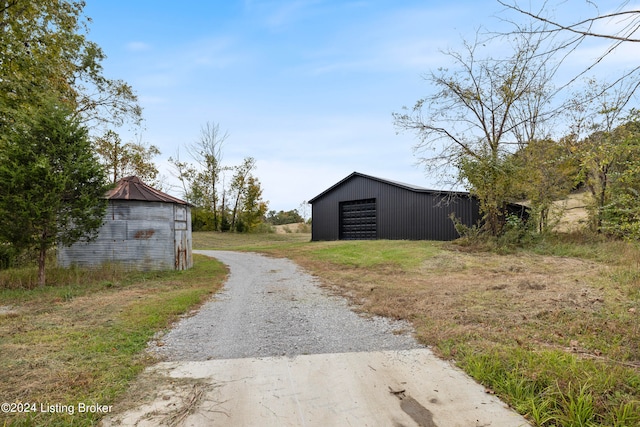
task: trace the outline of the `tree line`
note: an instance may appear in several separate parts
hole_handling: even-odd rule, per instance
[[[223,147],[229,136],[228,132],[222,132],[217,123],[208,123],[201,128],[200,136],[197,141],[185,147],[191,161],[181,160],[179,153],[169,160],[180,183],[184,199],[193,205],[192,214],[192,231],[248,232],[253,231],[263,222],[269,203],[263,200],[261,182],[254,175],[256,168],[256,160],[252,157],[246,157],[239,165],[225,165],[223,155]]]
[[[105,193],[120,179],[128,175],[136,175],[153,187],[163,186],[153,159],[161,153],[158,148],[141,140],[123,142],[117,131],[125,124],[139,130],[143,120],[142,111],[133,88],[122,80],[108,78],[103,71],[102,62],[106,57],[102,49],[88,38],[90,19],[84,15],[84,1],[66,0],[7,0],[0,5],[0,268],[13,266],[19,259],[38,260],[38,283],[45,285],[45,269],[48,251],[57,245],[70,245],[78,241],[94,239],[106,213]],[[195,159],[203,169],[185,163],[181,180],[188,188],[187,199],[196,206],[195,222],[211,229],[243,231],[254,229],[266,210],[259,182],[253,173],[256,161],[248,157],[242,164],[232,168],[222,167],[216,152],[206,153],[207,148],[220,149],[214,142],[203,140],[199,148],[194,150]],[[219,183],[230,170],[234,171],[228,183]]]
[[[452,66],[431,71],[423,76],[433,89],[430,94],[393,115],[395,126],[401,131],[414,132],[419,139],[413,150],[429,173],[449,178],[465,187],[478,198],[483,219],[481,233],[491,236],[500,236],[508,230],[509,220],[506,207],[509,202],[527,200],[531,208],[532,222],[538,231],[549,230],[553,224],[550,214],[553,203],[566,197],[570,191],[583,187],[590,193],[589,225],[595,232],[636,239],[640,238],[640,207],[637,203],[640,187],[640,115],[634,105],[636,91],[640,83],[639,67],[608,75],[609,80],[599,80],[589,74],[623,43],[635,43],[634,34],[640,21],[640,11],[619,10],[616,14],[596,15],[582,22],[562,24],[544,15],[548,3],[537,12],[522,9],[517,4],[499,1],[509,9],[532,18],[530,22],[511,21],[514,29],[505,33],[477,33],[475,40],[464,40],[462,49],[443,52]],[[590,37],[615,40],[594,63],[564,81],[560,80],[561,71],[580,45]],[[592,32],[591,25],[612,16],[624,16],[631,21],[621,30],[608,34]]]

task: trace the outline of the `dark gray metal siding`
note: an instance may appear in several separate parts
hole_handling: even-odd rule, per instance
[[[340,240],[340,203],[366,199],[376,199],[377,239],[430,240],[452,240],[459,237],[450,218],[452,213],[464,223],[470,226],[476,224],[479,219],[477,199],[455,193],[443,193],[415,191],[396,185],[357,175],[355,175],[312,201],[312,240]]]

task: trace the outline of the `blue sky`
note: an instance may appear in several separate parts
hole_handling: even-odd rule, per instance
[[[256,176],[260,179],[271,210],[287,210],[295,208],[354,171],[431,188],[443,187],[435,177],[426,176],[413,155],[414,134],[397,134],[390,114],[412,104],[431,90],[420,75],[447,64],[441,50],[459,47],[463,37],[472,37],[478,27],[498,28],[501,6],[494,0],[431,1],[421,0],[252,0],[236,1],[88,0],[84,11],[91,19],[89,39],[99,44],[105,52],[104,73],[109,78],[122,79],[131,84],[141,100],[145,121],[141,139],[159,147],[162,153],[156,160],[168,183],[173,182],[166,160],[180,149],[182,159],[186,160],[185,145],[195,142],[206,122],[216,123],[230,134],[224,146],[224,164],[238,164],[249,155],[257,160]],[[135,138],[126,128],[121,130],[124,141]],[[180,197],[179,191],[167,191]]]

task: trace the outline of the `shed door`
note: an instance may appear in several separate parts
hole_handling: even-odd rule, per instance
[[[350,240],[365,239],[376,239],[377,235],[376,216],[377,216],[375,199],[359,200],[340,203],[340,239]]]

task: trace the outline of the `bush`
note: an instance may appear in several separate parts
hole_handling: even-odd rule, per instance
[[[0,270],[10,268],[15,266],[17,257],[17,254],[14,248],[9,243],[0,244]]]

